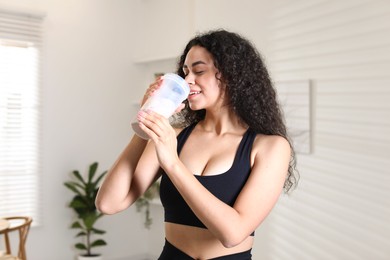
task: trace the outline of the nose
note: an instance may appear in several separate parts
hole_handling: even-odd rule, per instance
[[[194,77],[192,73],[188,73],[185,77],[185,81],[190,85],[192,85],[196,82],[195,81]]]

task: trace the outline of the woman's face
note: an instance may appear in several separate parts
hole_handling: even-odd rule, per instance
[[[205,48],[198,46],[194,46],[189,51],[184,62],[183,69],[186,81],[190,87],[190,93],[188,97],[189,106],[193,110],[197,110],[210,108],[215,108],[215,107],[223,104],[223,90],[221,81],[216,78],[220,78],[220,74],[214,65],[213,57]]]

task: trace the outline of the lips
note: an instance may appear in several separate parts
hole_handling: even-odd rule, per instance
[[[201,93],[201,91],[190,91],[189,96],[191,96],[196,95]]]

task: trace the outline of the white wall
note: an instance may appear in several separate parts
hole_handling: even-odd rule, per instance
[[[68,179],[70,172],[75,169],[85,172],[89,164],[95,161],[100,163],[99,172],[109,168],[130,137],[131,133],[130,121],[133,114],[133,101],[139,99],[136,89],[141,87],[137,85],[138,75],[133,67],[132,61],[139,34],[142,29],[138,27],[140,13],[137,8],[138,1],[71,0],[67,1],[39,0],[34,1],[22,0],[7,1],[0,0],[0,6],[47,13],[44,24],[45,30],[45,48],[43,68],[42,118],[43,150],[42,164],[43,226],[32,228],[27,245],[28,258],[32,260],[59,259],[72,259],[75,254],[73,244],[79,240],[73,237],[77,232],[68,228],[72,221],[73,213],[66,206],[73,195],[63,186],[63,182]],[[144,254],[147,250],[147,233],[143,227],[141,215],[131,209],[123,213],[100,220],[100,227],[108,231],[104,238],[110,245],[96,250],[104,253],[108,259],[116,257]]]
[[[270,42],[268,41],[270,12],[272,11],[272,6],[271,1],[265,1],[243,0],[238,1],[232,0],[220,0],[214,1],[200,0],[196,0],[194,6],[195,13],[194,17],[195,31],[200,32],[221,28],[237,32],[252,41],[257,47],[261,54],[267,54],[270,47]]]
[[[347,1],[277,1],[271,17],[270,32],[271,49],[269,59],[275,81],[289,81],[311,79],[313,87],[313,153],[309,155],[299,155],[298,160],[302,178],[300,187],[291,199],[284,198],[273,213],[269,235],[272,243],[267,251],[268,259],[315,259],[343,259],[390,259],[389,221],[390,211],[390,177],[389,173],[390,141],[388,134],[390,130],[390,107],[388,101],[390,97],[390,2],[361,0]]]

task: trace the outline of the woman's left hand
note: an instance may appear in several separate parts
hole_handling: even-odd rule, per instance
[[[179,160],[177,153],[177,145],[176,132],[170,124],[167,118],[161,115],[150,110],[146,111],[141,110],[137,116],[139,123],[140,128],[147,134],[154,143],[156,148],[157,155],[160,165],[164,170],[168,172],[171,167]]]

